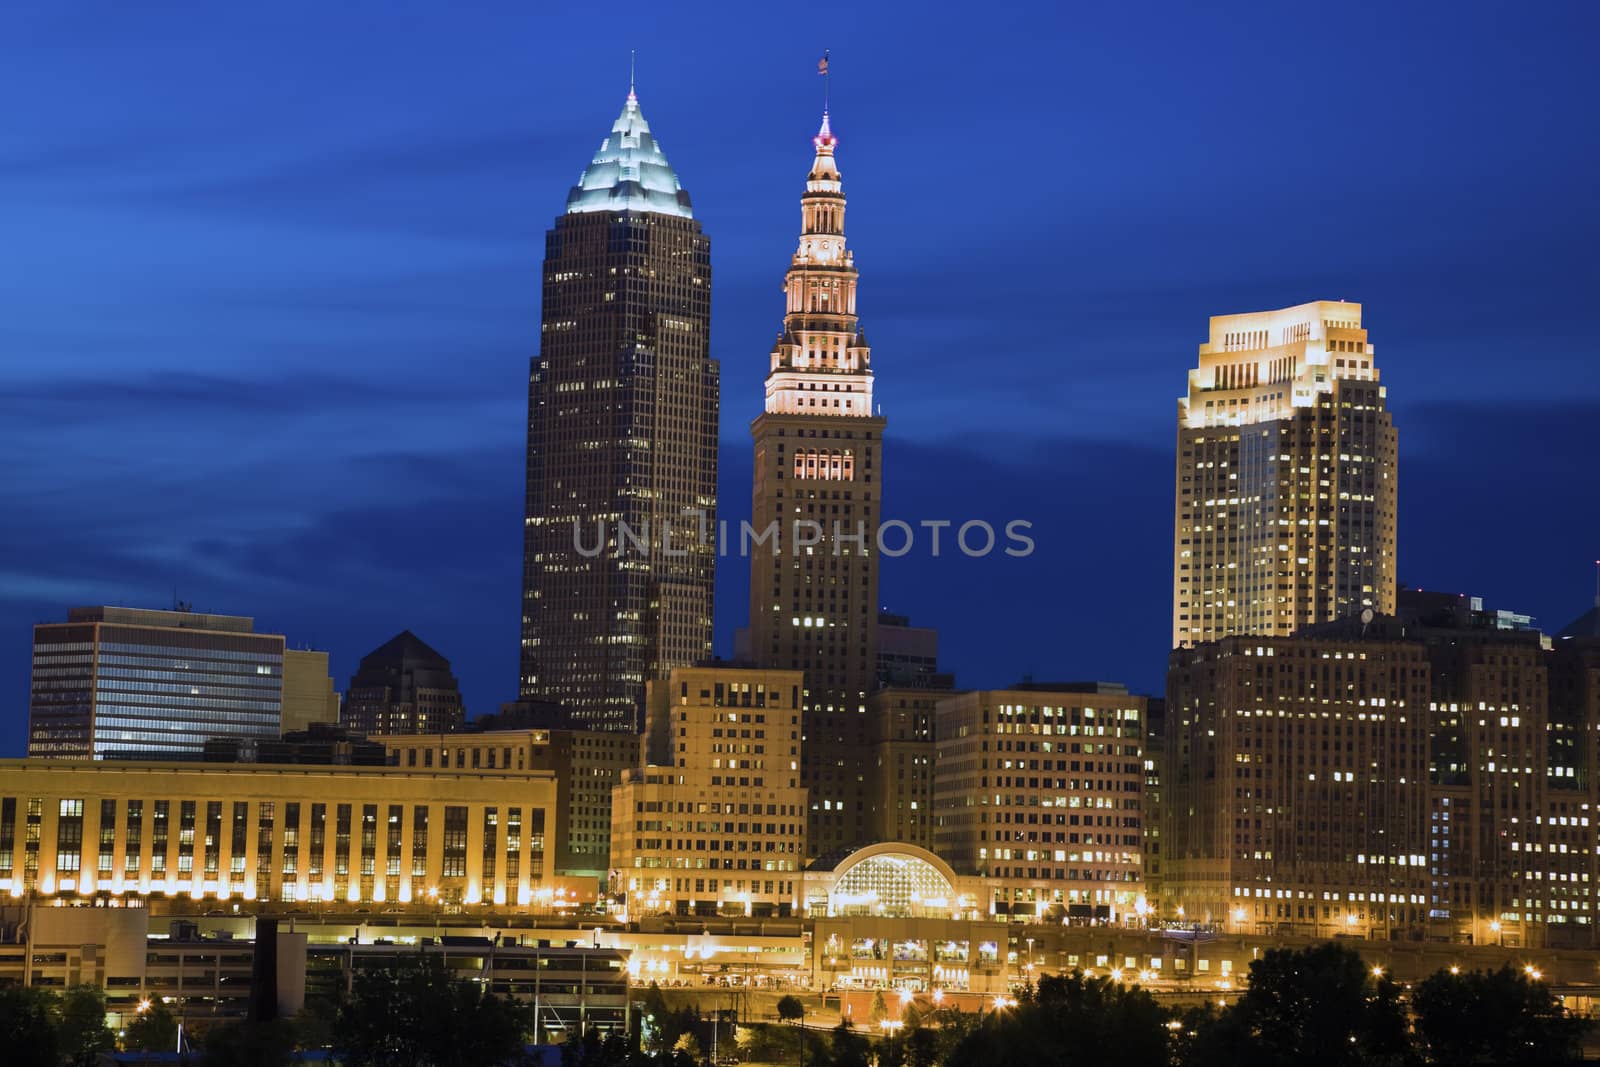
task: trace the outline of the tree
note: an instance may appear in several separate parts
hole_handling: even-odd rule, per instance
[[[805,1013],[803,1002],[797,997],[791,994],[787,994],[779,999],[776,1006],[776,1011],[779,1019],[785,1022],[797,1022],[803,1019]]]
[[[92,1067],[97,1062],[100,1052],[115,1049],[115,1035],[106,1023],[106,1001],[103,993],[98,987],[81,985],[66,989],[58,1008],[59,1018],[57,1026],[59,1049],[73,1067]]]
[[[1590,1023],[1567,1012],[1545,984],[1505,965],[1497,971],[1454,974],[1441,970],[1419,984],[1412,995],[1412,1007],[1416,1017],[1416,1033],[1431,1063],[1439,1064],[1545,1065],[1578,1060],[1581,1040]]]
[[[871,1025],[876,1026],[887,1018],[887,1009],[882,989],[876,991],[870,1004],[869,1019]]]
[[[698,1063],[702,1055],[698,1039],[692,1031],[687,1031],[679,1035],[672,1047],[674,1062],[686,1057],[690,1063]]]
[[[145,1007],[137,1011],[125,1028],[123,1045],[126,1050],[167,1052],[177,1049],[178,1020],[167,1005],[158,1000],[154,1000]]]
[[[868,1067],[870,1060],[870,1044],[867,1039],[854,1033],[848,1021],[842,1021],[832,1032],[832,1040],[829,1061],[832,1067]],[[807,1062],[818,1062],[809,1056]]]
[[[522,1057],[524,1035],[531,1025],[530,1010],[516,1001],[483,992],[476,983],[456,979],[447,971],[439,955],[417,955],[379,969],[358,971],[353,978],[351,994],[341,1009],[338,1045],[342,1060],[351,1067],[475,1067],[513,1062]]]
[[[652,982],[643,999],[641,1012],[644,1035],[643,1045],[646,1051],[652,1053],[670,1053],[684,1032],[694,1032],[699,1022],[699,1017],[693,1009],[686,1006],[680,1009],[673,1009],[657,984]]]
[[[561,1047],[562,1067],[630,1067],[634,1064],[644,1062],[624,1037],[614,1034],[602,1040],[596,1031],[588,1030],[579,1038],[566,1041]]]
[[[1404,1016],[1395,984],[1385,975],[1371,971],[1354,950],[1338,944],[1328,943],[1302,950],[1274,949],[1251,963],[1248,989],[1238,1004],[1241,1020],[1267,1061],[1309,1067],[1366,1064],[1403,1059],[1408,1051]]]
[[[295,1045],[295,1031],[292,1022],[281,1020],[266,1021],[237,1021],[214,1026],[208,1029],[204,1035],[202,1064],[206,1067],[286,1067],[291,1063]]]
[[[54,1016],[55,998],[45,990],[5,986],[0,988],[0,1049],[4,1050],[8,1067],[59,1067],[60,1050]]]
[[[1167,1015],[1147,992],[1103,978],[1089,978],[1077,971],[1068,976],[1042,976],[1037,986],[1019,995],[1016,1007],[995,1010],[961,1039],[944,1060],[953,1067],[1013,1067],[1019,1064],[1096,1065],[1115,1063],[1125,1067],[1166,1067],[1168,1060]]]
[[[333,1046],[337,1039],[339,1020],[339,1003],[326,998],[317,998],[307,1001],[301,1011],[295,1015],[292,1021],[297,1047],[304,1049],[324,1049]]]

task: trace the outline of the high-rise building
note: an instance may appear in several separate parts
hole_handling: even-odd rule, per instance
[[[187,611],[165,611],[104,606],[71,609],[67,622],[35,626],[30,717],[29,755],[72,758],[199,758],[207,738],[276,738],[280,733],[285,693],[285,637],[254,632],[253,619]]]
[[[625,106],[545,238],[541,342],[530,370],[520,695],[525,699],[560,702],[589,728],[638,731],[646,681],[710,656],[711,646],[719,395],[718,365],[709,355],[711,300],[710,243],[630,90]]]
[[[626,772],[612,795],[611,892],[624,894],[631,916],[651,913],[789,915],[798,907],[805,844],[806,790],[800,783],[803,680],[800,671],[713,666],[675,669],[667,679],[650,683],[646,765]]]
[[[751,424],[755,450],[752,527],[773,539],[751,549],[749,653],[758,665],[804,671],[807,689],[803,783],[810,788],[810,844],[817,855],[871,839],[867,816],[871,798],[866,702],[875,682],[878,652],[878,560],[875,534],[881,517],[881,446],[885,420],[874,412],[871,354],[857,320],[857,271],[844,237],[845,198],[835,159],[836,140],[825,112],[801,203],[801,236],[785,280],[786,310],[783,329],[771,353],[764,410]]]
[[[357,672],[351,678],[340,714],[340,726],[363,735],[441,733],[461,730],[465,717],[459,686],[448,660],[409,631],[403,631],[362,659]]]
[[[1516,613],[1485,611],[1469,598],[1414,593],[1404,599],[1414,618],[1344,619],[1310,628],[1292,638],[1234,638],[1172,652],[1163,788],[1162,897],[1166,907],[1243,932],[1350,933],[1397,939],[1423,939],[1540,947],[1587,947],[1597,940],[1592,884],[1600,877],[1600,795],[1593,741],[1600,723],[1600,639],[1579,637],[1557,641],[1503,621]]]
[[[1393,615],[1396,587],[1397,439],[1358,303],[1320,301],[1272,312],[1214,317],[1178,409],[1174,559],[1173,647],[1195,645],[1233,635],[1286,636],[1305,625],[1371,611]]]
[[[868,834],[874,841],[905,842],[932,850],[934,817],[933,792],[937,756],[935,738],[937,703],[952,691],[916,686],[880,688],[869,696],[870,780],[873,790],[869,807]]]
[[[969,692],[946,696],[937,705],[934,851],[959,872],[983,876],[990,899],[979,904],[992,914],[1108,921],[1135,912],[1143,899],[1141,801],[1146,700],[1110,683],[1019,687],[1010,690]]]
[[[1392,932],[1418,929],[1427,912],[1429,886],[1427,780],[1429,732],[1428,663],[1421,645],[1403,642],[1237,637],[1171,652],[1161,804],[1167,822],[1162,835],[1161,883],[1169,908],[1196,922],[1212,922],[1237,932],[1293,931],[1311,937],[1350,933],[1388,938]]]
[[[281,732],[286,734],[310,729],[315,724],[336,724],[339,718],[340,698],[333,685],[327,652],[301,649],[286,649],[284,654],[282,714],[280,726]]]

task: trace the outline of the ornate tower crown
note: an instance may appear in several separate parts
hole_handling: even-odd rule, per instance
[[[801,200],[802,222],[798,245],[785,279],[786,305],[784,328],[772,352],[767,387],[766,412],[864,417],[872,414],[872,378],[870,352],[861,333],[856,312],[857,273],[844,234],[846,200],[834,155],[838,140],[831,130],[829,113],[824,111],[820,128],[813,140],[815,155]]]

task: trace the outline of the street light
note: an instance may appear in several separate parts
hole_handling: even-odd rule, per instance
[[[885,1031],[888,1044],[888,1059],[893,1061],[894,1048],[893,1044],[895,1032],[904,1026],[904,1022],[897,1020],[885,1020],[880,1023],[880,1027]]]

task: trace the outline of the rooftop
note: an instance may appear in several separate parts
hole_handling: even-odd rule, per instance
[[[635,93],[630,90],[622,111],[590,163],[569,194],[566,209],[567,214],[630,211],[651,212],[685,218],[693,218],[690,199],[654,137],[639,107]]]

